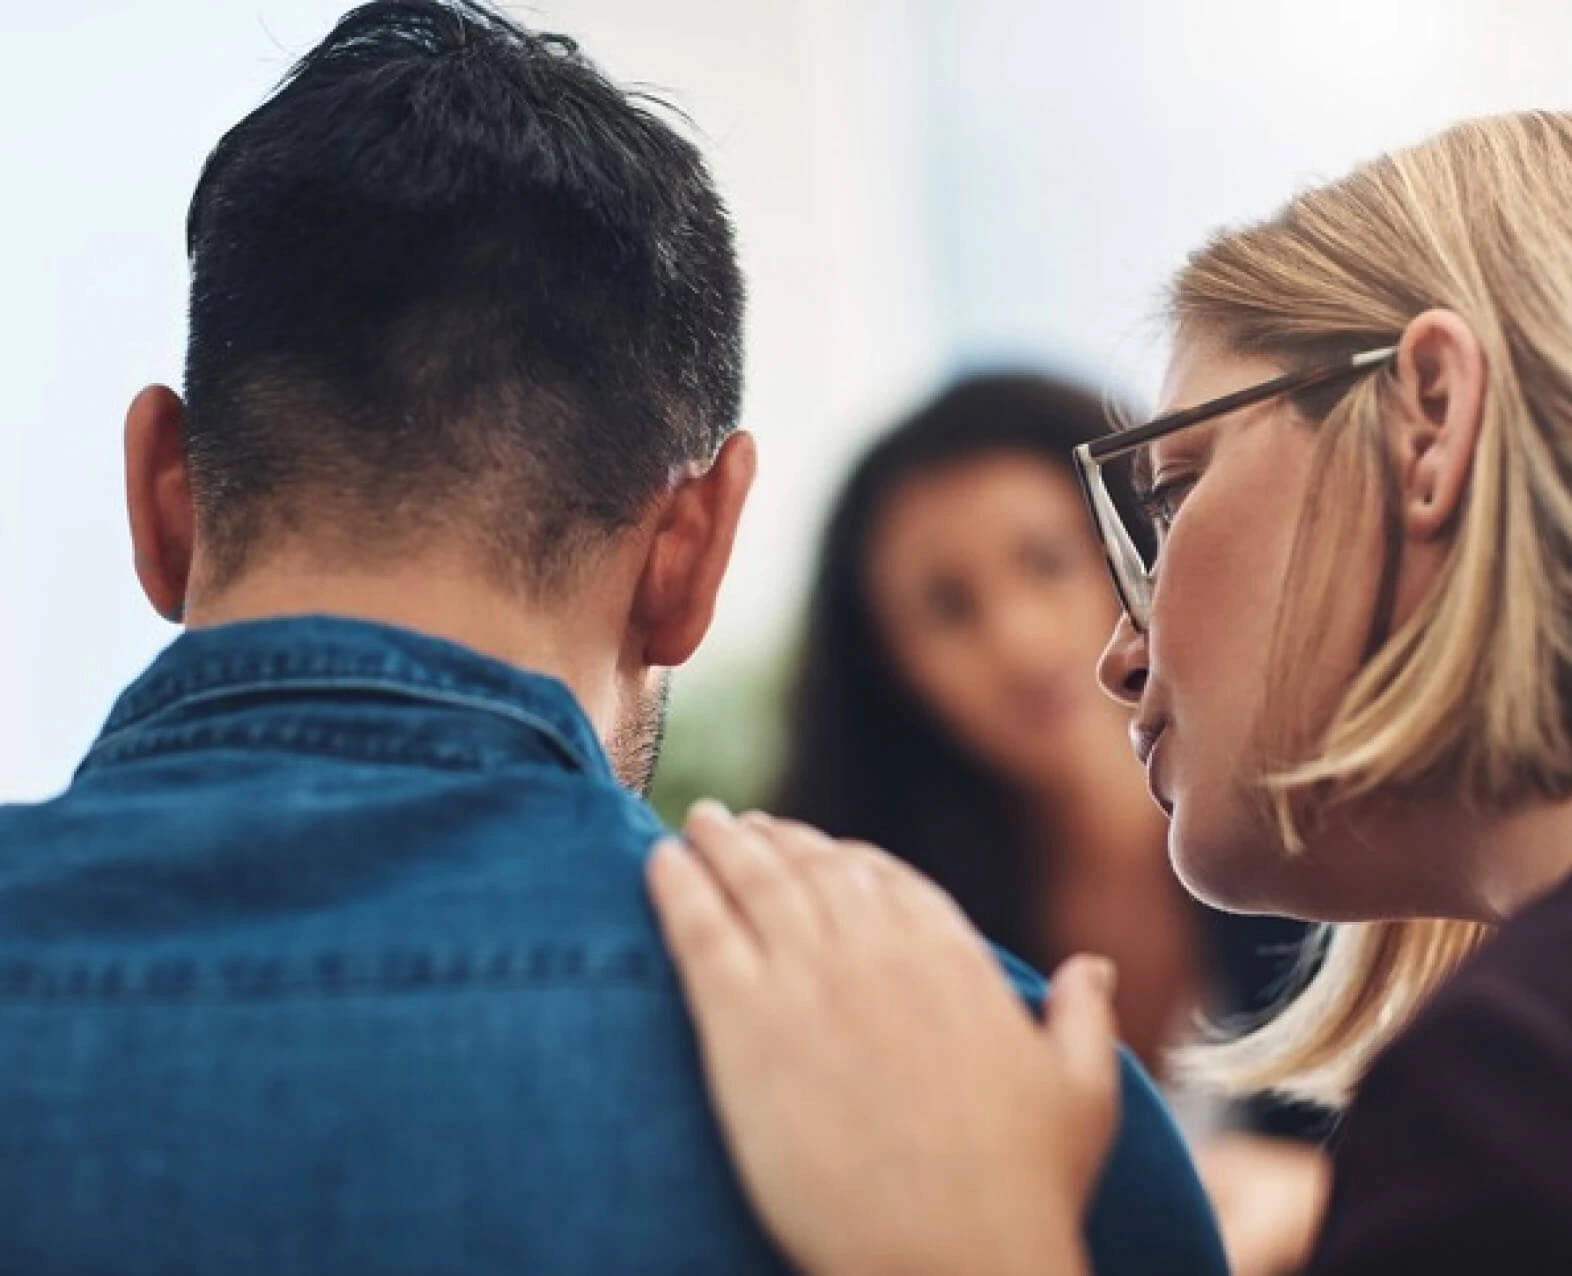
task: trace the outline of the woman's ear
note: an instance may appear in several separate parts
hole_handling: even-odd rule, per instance
[[[1405,533],[1414,540],[1433,540],[1448,531],[1461,508],[1471,473],[1484,410],[1488,372],[1482,345],[1467,321],[1451,310],[1437,309],[1424,312],[1409,323],[1399,347],[1395,371],[1395,409],[1389,416]]]
[[[686,662],[698,647],[713,620],[717,596],[730,560],[740,518],[757,469],[756,445],[751,435],[740,431],[727,440],[706,472],[683,479],[667,500],[654,531],[635,592],[632,620],[641,639],[643,665],[673,667]]]
[[[178,395],[167,387],[156,385],[142,389],[128,408],[124,437],[126,494],[136,573],[148,600],[160,615],[175,624],[182,620],[192,564],[195,519],[184,454],[184,406]]]

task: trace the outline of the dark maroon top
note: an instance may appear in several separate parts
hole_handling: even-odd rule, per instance
[[[1372,1067],[1334,1144],[1334,1181],[1327,1216],[1310,1276],[1523,1272],[1572,1273],[1572,885],[1569,881],[1523,911],[1462,968]]]

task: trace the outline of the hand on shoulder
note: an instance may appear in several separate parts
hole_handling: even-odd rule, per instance
[[[987,947],[948,896],[912,870],[870,846],[835,841],[804,826],[755,815],[737,819],[711,803],[690,815],[683,843],[665,842],[649,861],[651,894],[692,1010],[716,1107],[746,1188],[763,1219],[793,1261],[814,1275],[1083,1271],[1079,1224],[1116,1124],[1118,1085],[1111,965],[1097,958],[1075,958],[1059,971],[1046,1023],[1037,1025],[1004,981]]]

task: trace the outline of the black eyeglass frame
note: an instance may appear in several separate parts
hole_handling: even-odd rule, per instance
[[[1384,365],[1397,355],[1398,346],[1392,345],[1361,352],[1345,360],[1281,376],[1163,416],[1142,425],[1078,445],[1074,451],[1075,469],[1102,543],[1114,586],[1123,610],[1137,631],[1144,633],[1149,622],[1154,567],[1148,569],[1107,488],[1100,466],[1180,430],[1277,397],[1302,392],[1344,377],[1353,377]]]

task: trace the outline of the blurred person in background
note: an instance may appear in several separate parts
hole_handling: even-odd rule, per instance
[[[1233,915],[1196,904],[1166,862],[1164,814],[1148,799],[1145,775],[1129,744],[1130,712],[1097,688],[1094,665],[1119,612],[1102,549],[1074,474],[1073,448],[1106,433],[1110,406],[1072,383],[1025,372],[995,372],[961,380],[881,437],[858,462],[832,508],[810,601],[807,637],[788,702],[786,762],[774,810],[827,832],[887,847],[946,889],[988,938],[1046,970],[1079,950],[1106,954],[1120,969],[1115,1002],[1121,1037],[1156,1075],[1166,1076],[1169,1050],[1191,1037],[1201,1015],[1223,1022],[1260,1015],[1283,990],[1307,927],[1289,919]],[[1240,1269],[1251,1273],[1253,1254],[1276,1245],[1276,1228],[1323,1188],[1324,1165],[1312,1142],[1325,1123],[1316,1109],[1262,1100],[1221,1111],[1201,1100],[1198,1161]],[[1133,492],[1111,474],[1117,500],[1138,527]],[[1244,1129],[1210,1137],[1220,1124]]]
[[[1544,111],[1473,120],[1297,196],[1275,217],[1213,238],[1180,270],[1169,302],[1174,342],[1158,420],[1077,452],[1125,611],[1099,664],[1103,687],[1135,712],[1134,740],[1170,824],[1169,857],[1191,892],[1220,906],[1325,919],[1332,935],[1315,977],[1253,1033],[1206,1047],[1195,1062],[1221,1084],[1278,1088],[1344,1107],[1327,1210],[1276,1263],[1324,1276],[1572,1271],[1572,337],[1572,114]],[[651,862],[651,883],[698,1017],[714,1092],[750,1189],[789,1250],[815,1276],[865,1271],[1030,1273],[1086,1270],[1074,1229],[1115,1107],[1111,962],[1073,958],[1057,976],[1046,1030],[1035,1026],[986,979],[982,944],[947,897],[899,861],[783,822],[696,809],[688,844],[667,843]],[[1161,546],[1147,557],[1100,480],[1131,460]],[[970,954],[965,976],[944,958]]]
[[[1243,916],[1197,906],[1166,868],[1166,828],[1128,743],[1129,712],[1099,693],[1090,672],[1118,606],[1073,469],[1073,448],[1106,432],[1110,406],[1071,383],[1027,372],[994,372],[960,381],[886,434],[858,462],[831,510],[811,597],[806,640],[788,696],[788,749],[773,809],[831,832],[888,846],[951,892],[982,932],[1044,969],[1083,949],[1105,952],[1121,966],[1118,1012],[1125,1040],[1152,1070],[1162,1073],[1164,1047],[1189,1034],[1199,1001],[1214,1015],[1253,1017],[1265,1011],[1292,979],[1308,927],[1292,919]],[[1302,1133],[1320,1127],[1312,1113],[1265,1105],[1251,1123],[1276,1133]],[[1133,494],[1110,475],[1118,503],[1133,512]]]
[[[1090,670],[1118,611],[1101,550],[1074,477],[1072,448],[1106,431],[1107,414],[1100,400],[1068,384],[1027,373],[997,373],[968,379],[941,394],[879,440],[856,466],[831,511],[810,602],[806,642],[788,709],[787,757],[775,809],[832,833],[889,847],[951,892],[984,934],[1043,969],[1082,949],[1107,953],[1120,964],[1118,1011],[1124,1040],[1151,1070],[1161,1071],[1163,1050],[1190,1026],[1205,981],[1202,918],[1165,864],[1163,815],[1145,798],[1145,776],[1129,751],[1127,710],[1100,694]]]
[[[782,1260],[746,1207],[705,1097],[690,1024],[641,888],[641,864],[662,826],[642,799],[660,748],[668,668],[686,662],[707,632],[755,465],[741,410],[743,291],[729,215],[700,155],[649,99],[620,92],[564,37],[530,32],[473,3],[387,0],[354,10],[217,146],[201,174],[187,220],[192,292],[184,394],[149,386],[126,414],[126,485],[136,572],[154,610],[187,628],[119,698],[65,793],[0,812],[0,1270],[20,1273],[732,1273],[781,1271]],[[1223,1269],[1217,1234],[1186,1153],[1149,1083],[1128,1065],[1124,1129],[1090,1225],[1091,1247],[1109,1273],[1149,1273],[1164,1259],[1204,1276]],[[994,965],[999,987],[1041,1006],[1040,978]]]

